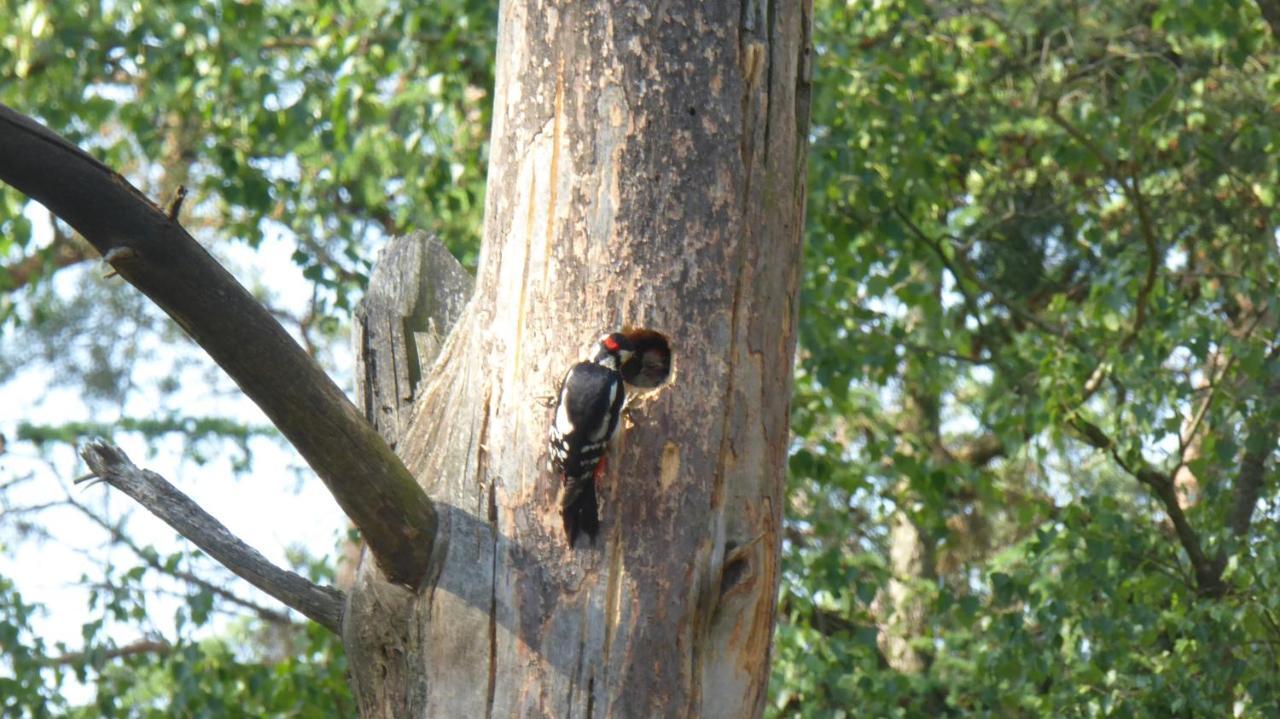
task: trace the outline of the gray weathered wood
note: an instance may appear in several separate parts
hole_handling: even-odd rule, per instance
[[[439,241],[422,231],[391,240],[375,264],[367,292],[356,311],[353,323],[353,339],[355,352],[357,405],[393,449],[411,414],[415,388],[437,355],[449,328],[456,322],[472,293],[473,279]]]
[[[808,100],[809,2],[722,4],[683,0],[648,5],[614,1],[568,4],[532,0],[502,3],[485,236],[475,293],[422,386],[397,451],[435,501],[440,521],[430,577],[422,593],[389,599],[356,586],[351,602],[381,603],[401,626],[364,629],[371,642],[389,642],[398,664],[385,680],[368,671],[354,677],[366,717],[759,716],[764,702],[777,587],[803,212]],[[600,333],[627,324],[664,332],[675,351],[670,384],[638,396],[621,430],[601,497],[602,536],[595,547],[568,548],[557,511],[558,482],[545,471],[546,433],[552,411],[543,403],[566,368]]]
[[[138,468],[120,448],[96,440],[84,446],[80,453],[96,476],[133,499],[211,557],[256,587],[332,631],[340,632],[345,597],[341,591],[313,583],[296,573],[277,567],[234,535],[193,501],[158,474]]]
[[[366,294],[355,314],[353,326],[357,403],[387,443],[395,448],[412,414],[415,390],[437,357],[446,337],[471,297],[473,279],[440,242],[426,233],[420,232],[393,239],[377,259]],[[409,705],[407,691],[417,680],[409,663],[409,629],[416,598],[406,588],[387,582],[372,564],[360,560],[346,610],[344,637],[358,705],[363,716],[405,717]]]

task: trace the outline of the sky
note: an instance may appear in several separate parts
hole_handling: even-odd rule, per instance
[[[68,446],[51,446],[44,452],[14,440],[19,423],[58,424],[73,420],[110,422],[121,416],[140,418],[163,416],[174,407],[191,416],[225,417],[267,428],[271,423],[189,339],[171,340],[144,331],[131,338],[144,357],[136,368],[137,387],[122,406],[107,407],[86,397],[82,387],[58,385],[54,368],[35,357],[37,352],[14,341],[20,337],[7,327],[0,349],[20,356],[17,370],[0,380],[0,432],[9,440],[0,460],[0,485],[18,478],[30,477],[9,494],[11,505],[31,506],[63,499],[68,488],[73,498],[115,521],[127,517],[127,530],[140,545],[153,545],[162,557],[187,545],[174,531],[101,482],[89,487],[71,487],[71,481],[88,470]],[[248,442],[254,459],[249,471],[237,475],[232,466],[240,451],[228,442],[202,446],[207,462],[192,462],[181,435],[169,435],[148,446],[140,436],[126,432],[114,438],[138,466],[160,473],[254,548],[279,565],[286,565],[286,550],[299,546],[314,556],[333,556],[346,527],[345,518],[323,485],[281,438],[255,437]],[[89,609],[86,583],[100,578],[104,561],[130,567],[138,562],[128,549],[111,546],[106,533],[74,509],[55,509],[35,518],[55,536],[45,541],[22,540],[0,522],[0,575],[12,579],[27,602],[43,604],[46,610],[35,625],[50,647],[61,640],[72,651],[81,648],[81,625],[101,614]],[[213,250],[246,285],[265,290],[273,307],[301,314],[311,296],[311,286],[291,259],[293,244],[278,234],[266,237],[256,251],[240,243],[222,243]],[[145,625],[112,625],[107,631],[118,644],[130,643],[151,630],[172,637],[174,612],[182,601],[178,596],[162,595],[149,604]],[[54,291],[68,296],[106,270],[96,261],[60,271],[54,276]],[[350,395],[352,359],[348,342],[337,342],[323,357],[325,368]],[[279,603],[224,573],[208,578],[269,608],[284,609]],[[178,389],[165,399],[148,386],[173,371]],[[125,287],[132,302],[149,302],[134,290]],[[221,618],[204,631],[217,632],[227,626]],[[48,242],[47,221],[36,245]],[[39,223],[44,216],[41,209],[30,216]],[[174,370],[175,358],[191,362]],[[162,588],[171,592],[181,587],[169,582]]]

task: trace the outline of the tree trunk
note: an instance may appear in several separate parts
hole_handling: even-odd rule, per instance
[[[351,593],[344,631],[362,714],[369,717],[596,716],[758,716],[764,704],[777,586],[802,228],[809,96],[809,2],[769,6],[676,0],[660,4],[511,2],[502,4],[485,238],[474,295],[415,394],[411,418],[382,406],[398,453],[436,503],[440,527],[427,582],[415,592],[384,583],[367,561]],[[557,506],[558,481],[545,469],[550,396],[566,368],[603,333],[626,325],[662,332],[675,352],[668,383],[634,396],[612,451],[601,498],[600,540],[568,548]]]

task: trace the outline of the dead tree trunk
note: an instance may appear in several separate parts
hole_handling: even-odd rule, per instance
[[[484,249],[471,301],[460,307],[470,283],[435,246],[410,238],[393,246],[358,323],[365,418],[265,310],[166,213],[110,169],[29,118],[0,105],[0,179],[44,204],[83,234],[117,273],[159,304],[260,406],[307,460],[363,534],[370,553],[346,596],[271,565],[158,475],[137,467],[118,449],[96,442],[81,452],[96,476],[129,495],[245,579],[345,637],[361,712],[368,717],[591,716],[754,716],[764,704],[777,584],[802,226],[809,87],[809,2],[774,7],[748,0],[731,8],[690,0],[627,5],[615,1],[566,5],[505,3],[501,11],[499,63]],[[563,371],[601,332],[639,326],[664,334],[675,351],[669,382],[636,398],[621,431],[601,497],[602,535],[597,545],[568,548],[557,509],[558,482],[545,469],[550,396]]]
[[[364,716],[758,716],[765,696],[777,584],[804,198],[809,66],[809,2],[720,4],[678,0],[661,4],[509,2],[502,6],[485,239],[474,296],[418,387],[410,418],[386,405],[372,408],[393,418],[396,451],[436,503],[439,527],[427,582],[415,592],[387,584],[368,562],[352,590],[344,631]],[[544,403],[564,371],[601,333],[626,325],[660,331],[674,347],[674,368],[666,385],[636,397],[613,450],[601,499],[602,533],[597,545],[568,548],[558,513],[557,482],[545,469],[550,410]]]

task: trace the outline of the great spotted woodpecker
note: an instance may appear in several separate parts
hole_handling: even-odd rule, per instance
[[[594,541],[599,529],[596,484],[603,473],[609,444],[617,429],[625,398],[624,382],[620,370],[633,353],[634,347],[625,335],[614,333],[600,338],[598,352],[591,361],[581,361],[569,368],[561,384],[553,422],[549,434],[549,454],[551,469],[563,480],[564,488],[560,509],[571,548],[580,532],[584,532]]]

